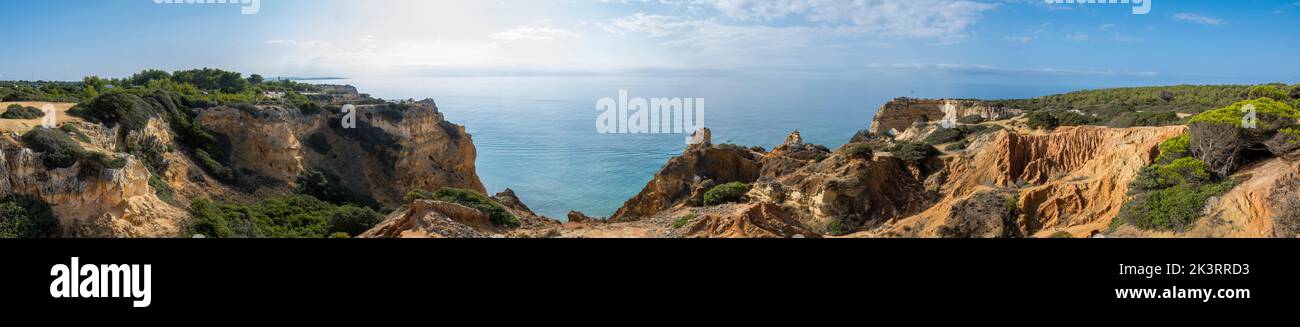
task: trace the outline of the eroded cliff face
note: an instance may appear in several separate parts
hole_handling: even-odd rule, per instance
[[[1009,118],[1023,114],[1021,110],[1016,109],[990,106],[981,101],[973,100],[927,99],[897,98],[887,103],[878,110],[870,129],[873,134],[884,134],[897,135],[908,130],[916,121],[938,121],[947,116],[949,112],[953,113],[955,119],[970,116],[979,116],[988,120],[996,120]]]
[[[475,169],[476,151],[471,137],[463,127],[446,121],[431,101],[412,103],[402,108],[386,106],[358,106],[354,126],[345,127],[341,113],[325,113],[306,115],[297,110],[271,107],[253,111],[222,107],[205,110],[198,119],[203,126],[225,136],[230,143],[230,163],[246,175],[270,179],[270,183],[260,180],[255,183],[263,187],[281,187],[294,184],[299,173],[307,169],[323,170],[336,176],[350,189],[369,195],[381,204],[392,206],[402,205],[407,192],[417,189],[435,191],[444,187],[460,188],[486,193]]]
[[[757,156],[751,149],[728,146],[715,146],[707,139],[702,143],[689,146],[681,156],[671,159],[667,164],[645,187],[639,194],[629,200],[611,217],[611,221],[622,222],[639,220],[672,208],[702,201],[703,194],[710,186],[736,182],[751,183],[758,179],[760,169]],[[708,136],[708,130],[700,131]]]
[[[1168,127],[1112,128],[1098,127],[1070,127],[1039,135],[1026,135],[1003,131],[988,135],[972,144],[965,155],[946,158],[944,170],[932,178],[942,180],[942,198],[933,206],[918,215],[906,218],[874,231],[866,232],[861,236],[906,237],[937,237],[970,219],[986,219],[958,209],[970,206],[975,195],[992,193],[1007,199],[1007,211],[1012,211],[1017,218],[1008,221],[1007,234],[1041,238],[1059,232],[1086,237],[1106,229],[1128,198],[1128,187],[1140,171],[1156,158],[1160,142],[1184,133],[1185,126]]]
[[[63,236],[74,237],[171,237],[179,235],[186,221],[185,211],[160,199],[149,184],[150,173],[140,161],[131,156],[120,156],[126,163],[121,169],[95,169],[83,161],[65,169],[47,169],[42,162],[42,155],[26,148],[8,135],[0,141],[0,194],[20,194],[37,197],[50,204],[59,220]]]

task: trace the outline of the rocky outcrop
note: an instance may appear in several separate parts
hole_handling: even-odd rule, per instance
[[[760,202],[776,203],[793,210],[796,219],[813,230],[824,233],[835,233],[879,224],[890,220],[908,216],[924,209],[931,201],[932,196],[924,187],[925,176],[919,175],[920,170],[909,168],[909,164],[893,157],[869,158],[850,158],[841,153],[836,153],[820,161],[812,161],[788,174],[765,176],[753,186],[749,194],[750,198]]]
[[[520,220],[521,228],[538,228],[553,227],[560,224],[559,221],[541,216],[532,211],[516,194],[512,189],[507,189],[491,197],[503,206],[510,213]]]
[[[771,203],[756,203],[752,204],[730,206],[731,211],[724,214],[708,214],[694,220],[686,226],[681,236],[691,238],[781,238],[804,237],[818,237],[819,234],[805,227],[779,206]]]
[[[968,155],[947,159],[944,170],[931,179],[943,180],[941,191],[943,196],[936,204],[918,215],[904,219],[866,235],[885,236],[938,237],[942,228],[964,223],[951,221],[950,217],[962,217],[960,204],[983,192],[1011,192],[1015,208],[1020,214],[1016,226],[1020,235],[1043,237],[1062,231],[1075,235],[1088,235],[1106,228],[1129,198],[1128,187],[1141,169],[1149,165],[1157,155],[1160,142],[1184,133],[1185,126],[1116,128],[1094,127],[1068,127],[1043,135],[1023,135],[1005,131],[989,134],[971,145]]]
[[[884,134],[897,135],[911,128],[914,123],[920,121],[938,121],[950,116],[954,119],[969,116],[979,116],[988,120],[996,120],[1005,119],[1020,115],[1024,112],[1018,109],[992,106],[978,100],[926,99],[898,98],[883,105],[878,111],[872,123],[870,131],[874,134]]]
[[[219,107],[203,111],[198,119],[203,126],[225,136],[231,148],[229,161],[245,175],[263,177],[256,181],[244,183],[265,187],[267,179],[286,186],[295,183],[297,174],[306,169],[319,169],[340,177],[345,186],[357,193],[366,194],[385,205],[399,205],[409,190],[437,190],[444,187],[460,188],[486,193],[475,169],[476,151],[470,135],[460,126],[445,121],[432,101],[357,107],[354,124],[344,125],[345,113],[304,114],[298,110],[275,107],[243,108]]]
[[[416,200],[405,210],[396,212],[383,222],[358,237],[365,238],[483,238],[495,231],[488,216],[479,210],[448,202],[425,200]]]
[[[639,220],[674,207],[680,206],[688,203],[696,184],[708,181],[715,184],[723,184],[733,182],[751,183],[758,179],[759,173],[758,158],[750,149],[724,145],[720,146],[712,145],[711,140],[705,139],[701,143],[688,146],[683,155],[672,159],[666,165],[645,187],[639,194],[629,200],[611,217],[611,221],[620,222]],[[709,135],[710,131],[704,130],[700,135]]]
[[[15,140],[7,136],[0,143],[0,194],[22,194],[40,198],[51,205],[62,229],[62,235],[70,237],[172,237],[180,235],[187,218],[185,211],[160,199],[149,184],[150,172],[137,158],[123,155],[120,159],[127,161],[121,169],[97,169],[89,167],[84,161],[69,168],[48,170],[42,163],[42,155],[24,147]]]

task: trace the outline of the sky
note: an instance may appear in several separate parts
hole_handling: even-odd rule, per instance
[[[1150,14],[1133,14],[1135,4],[1049,4],[1042,0],[471,0],[261,0],[256,14],[242,14],[240,4],[160,4],[150,0],[0,0],[0,45],[0,80],[79,80],[82,76],[123,77],[144,69],[172,70],[211,67],[272,76],[405,77],[477,75],[577,75],[822,74],[883,79],[921,76],[944,81],[998,81],[1009,83],[1088,81],[1105,84],[1233,83],[1300,82],[1300,0],[1151,0]]]

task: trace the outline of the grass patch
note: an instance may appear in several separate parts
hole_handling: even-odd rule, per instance
[[[682,228],[698,217],[694,214],[689,214],[679,218],[672,224],[673,228],[678,229]]]

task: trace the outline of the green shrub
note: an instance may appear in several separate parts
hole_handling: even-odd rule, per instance
[[[1050,238],[1074,238],[1073,234],[1070,233],[1065,231],[1061,231],[1051,235]]]
[[[306,144],[309,148],[322,155],[329,154],[332,149],[327,137],[321,133],[314,133],[308,137]]]
[[[470,190],[451,188],[443,188],[434,194],[434,198],[441,201],[455,203],[479,210],[489,216],[494,225],[509,228],[515,228],[520,226],[520,221],[506,210],[500,203],[486,196]]]
[[[351,236],[359,235],[379,224],[384,220],[384,216],[368,208],[345,205],[335,210],[330,220],[332,226],[330,231],[336,234],[340,233]]]
[[[1168,164],[1158,164],[1147,167],[1142,170],[1132,184],[1137,190],[1154,190],[1163,189],[1186,183],[1198,184],[1209,182],[1213,177],[1206,162],[1190,157],[1185,157],[1173,161]]]
[[[195,150],[196,159],[198,159],[200,166],[209,173],[219,180],[226,181],[233,181],[235,177],[233,170],[226,167],[218,161],[213,158],[204,150],[198,149],[200,150]]]
[[[1290,97],[1287,91],[1272,85],[1263,85],[1259,86],[1256,86],[1249,89],[1247,97],[1249,99],[1254,99],[1267,98],[1279,101],[1284,101]]]
[[[687,225],[697,217],[695,214],[689,214],[679,218],[672,224],[673,228],[678,229],[685,227]]]
[[[941,128],[928,135],[924,141],[925,144],[934,145],[949,143],[960,140],[965,137],[966,133],[961,128]]]
[[[337,232],[330,235],[329,238],[334,239],[349,239],[353,237],[347,233],[343,232]]]
[[[853,158],[861,158],[870,159],[874,157],[874,152],[872,148],[869,144],[861,143],[854,143],[846,146],[843,153],[846,157]]]
[[[9,106],[3,114],[0,114],[0,118],[5,119],[26,120],[42,118],[45,114],[39,109],[32,107],[27,107],[15,104]]]
[[[155,191],[155,193],[158,197],[166,202],[171,203],[175,201],[174,197],[175,193],[171,186],[157,174],[151,174],[148,183]]]
[[[60,130],[71,135],[81,142],[86,143],[91,143],[92,139],[84,133],[73,124],[65,124],[60,126]]]
[[[289,197],[268,199],[252,205],[244,205],[221,203],[215,203],[202,199],[192,202],[190,212],[192,220],[189,233],[203,235],[216,238],[323,238],[338,232],[364,232],[363,227],[382,216],[368,209],[350,206],[338,207],[308,196],[293,196]]]
[[[1175,112],[1128,112],[1120,115],[1106,124],[1110,127],[1121,128],[1148,126],[1166,126],[1176,124],[1180,119]]]
[[[85,106],[83,111],[78,111],[79,114],[86,115],[88,119],[101,122],[110,127],[121,125],[128,130],[138,130],[146,126],[150,118],[156,115],[148,104],[136,95],[122,92],[109,92],[96,97]]]
[[[1300,118],[1300,111],[1284,103],[1268,98],[1260,98],[1235,103],[1231,105],[1217,109],[1204,112],[1195,116],[1190,119],[1189,124],[1203,123],[1235,126],[1240,127],[1245,114],[1242,108],[1248,105],[1254,106],[1258,118],[1262,120],[1269,116],[1285,119],[1293,119]]]
[[[26,133],[22,138],[24,145],[36,152],[42,153],[45,166],[51,169],[70,168],[84,157],[86,153],[82,146],[66,134],[62,132],[42,127],[37,127]]]
[[[830,223],[827,228],[827,234],[834,236],[841,236],[849,234],[849,229],[840,221],[837,220]]]
[[[958,119],[958,122],[964,124],[977,124],[982,123],[986,121],[981,115],[968,115]]]
[[[1044,111],[1035,111],[1030,113],[1026,116],[1027,120],[1027,126],[1034,129],[1041,129],[1052,130],[1059,126],[1060,124],[1059,120],[1052,114]]]
[[[380,205],[373,198],[356,194],[342,184],[338,177],[327,172],[311,169],[300,172],[297,178],[297,192],[301,194],[308,195],[327,202],[338,205],[349,204],[373,208],[379,208]]]
[[[1172,187],[1151,192],[1138,194],[1135,199],[1124,205],[1119,216],[1122,222],[1130,224],[1143,229],[1169,231],[1184,231],[1203,215],[1203,211],[1209,198],[1224,194],[1237,184],[1233,181],[1228,180],[1219,183],[1198,185],[1191,183],[1180,184]]]
[[[1065,111],[1052,114],[1057,120],[1060,126],[1071,126],[1094,125],[1098,124],[1099,119],[1089,115],[1082,114],[1072,111]]]
[[[739,182],[732,182],[730,183],[715,186],[704,194],[704,205],[709,206],[718,205],[728,203],[740,202],[749,191],[751,187],[747,184]]]
[[[60,232],[59,222],[49,205],[39,198],[24,195],[12,194],[0,199],[0,238],[44,238],[57,237]]]
[[[1159,164],[1166,164],[1178,159],[1190,156],[1190,134],[1186,133],[1167,140],[1161,143],[1159,147],[1160,151],[1160,156],[1155,160]]]
[[[890,149],[890,151],[893,155],[895,157],[908,162],[919,163],[927,159],[938,155],[940,152],[931,145],[907,142],[900,142]]]

